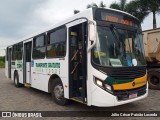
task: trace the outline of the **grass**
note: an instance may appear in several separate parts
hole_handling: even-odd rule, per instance
[[[5,63],[2,61],[0,61],[0,68],[4,68],[5,67]]]
[[[4,68],[5,66],[5,57],[0,57],[0,68]]]

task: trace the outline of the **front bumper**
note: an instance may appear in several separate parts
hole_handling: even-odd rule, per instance
[[[144,90],[141,90],[139,87],[139,93],[138,93],[136,98],[132,98],[132,99],[127,98],[128,94],[127,93],[124,97],[124,93],[118,94],[117,92],[117,96],[114,95],[109,93],[106,91],[102,89],[97,86],[93,86],[97,88],[92,92],[92,103],[90,103],[94,106],[104,107],[115,106],[116,106],[132,102],[142,99],[146,97],[147,97],[148,93],[148,84],[147,82],[145,89],[145,94],[144,92],[143,94]]]

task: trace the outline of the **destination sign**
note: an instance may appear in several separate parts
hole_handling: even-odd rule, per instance
[[[107,21],[115,22],[127,25],[131,26],[135,26],[134,25],[133,21],[125,19],[120,18],[113,16],[108,15],[108,16],[105,17]]]
[[[97,10],[95,14],[95,18],[98,20],[109,21],[109,22],[113,22],[126,25],[136,27],[140,26],[139,25],[139,23],[137,19],[125,13],[117,12],[118,11],[104,10]]]

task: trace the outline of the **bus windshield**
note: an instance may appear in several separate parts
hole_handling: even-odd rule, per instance
[[[144,52],[142,36],[142,33],[138,33],[137,30],[132,31],[116,28],[112,26],[113,27],[109,27],[97,26],[97,33],[98,33],[97,37],[97,41],[95,46],[93,49],[93,62],[98,65],[103,66],[124,67],[122,66],[143,66],[145,65]]]

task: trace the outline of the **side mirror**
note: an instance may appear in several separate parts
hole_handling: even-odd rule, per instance
[[[94,22],[90,21],[89,22],[88,26],[89,25],[88,31],[89,30],[88,34],[89,32],[89,40],[93,42],[93,44],[88,48],[88,52],[90,52],[93,47],[95,46],[96,42],[96,30]]]
[[[96,32],[94,23],[90,21],[89,24],[89,40],[94,42],[96,38],[95,39],[96,34],[95,36],[96,33],[95,30]]]

